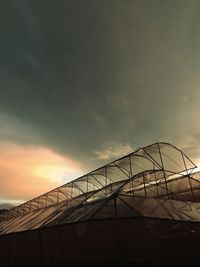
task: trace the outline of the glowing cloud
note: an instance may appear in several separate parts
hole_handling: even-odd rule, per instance
[[[62,156],[47,148],[29,146],[25,147],[11,143],[0,143],[0,195],[2,199],[24,200],[32,198],[47,191],[52,189],[81,175],[82,173],[80,165],[72,159]]]

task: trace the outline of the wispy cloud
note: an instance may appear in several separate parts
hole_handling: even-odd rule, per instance
[[[96,155],[97,159],[106,160],[108,160],[121,157],[133,151],[134,150],[132,146],[129,144],[124,144],[118,143],[120,144],[113,144],[105,146],[104,147],[101,151],[94,151],[94,152]]]
[[[106,127],[107,125],[106,120],[103,116],[103,115],[98,112],[99,111],[93,110],[91,111],[90,112],[90,116],[96,123],[102,127]]]

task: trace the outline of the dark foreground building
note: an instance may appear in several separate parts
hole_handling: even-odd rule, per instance
[[[195,166],[193,162],[177,148],[167,143],[157,143],[138,150],[124,157],[106,165],[79,178],[10,210],[0,215],[0,258],[1,266],[57,266],[173,266],[194,266],[200,264],[199,246],[200,238],[200,173],[194,172]]]

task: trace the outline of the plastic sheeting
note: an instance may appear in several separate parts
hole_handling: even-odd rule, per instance
[[[196,166],[188,157],[175,147],[169,144],[163,143],[157,143],[138,150],[122,158],[104,166],[60,187],[10,210],[6,213],[0,216],[1,220],[0,225],[0,233],[3,234],[64,224],[87,221],[95,219],[127,217],[150,217],[174,220],[193,221],[200,221],[200,205],[198,202],[200,198],[200,177],[199,173],[191,173]]]

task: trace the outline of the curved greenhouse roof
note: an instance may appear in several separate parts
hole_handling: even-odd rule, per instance
[[[0,234],[22,231],[71,223],[92,220],[98,220],[107,218],[126,217],[149,217],[176,220],[191,221],[200,221],[200,206],[198,202],[200,199],[200,173],[194,173],[195,165],[184,153],[174,146],[168,143],[160,142],[141,148],[130,154],[114,161],[108,164],[40,196],[11,209],[0,216]]]

